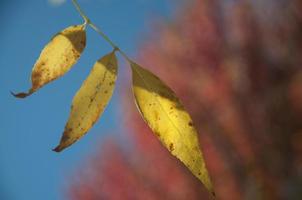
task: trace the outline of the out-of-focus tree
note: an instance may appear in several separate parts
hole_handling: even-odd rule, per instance
[[[154,71],[173,88],[191,114],[200,134],[200,140],[218,199],[232,200],[251,199],[302,199],[302,45],[302,4],[300,0],[272,1],[267,5],[260,1],[236,1],[196,0],[179,12],[173,23],[162,23],[156,28],[160,30],[153,34],[149,41],[143,44],[139,55],[140,63]],[[136,112],[133,104],[129,101],[125,110],[126,127],[131,128],[128,135],[131,147],[122,145],[116,139],[111,139],[89,163],[77,172],[78,179],[73,180],[68,193],[69,198],[74,200],[121,199],[208,199],[208,194],[201,184],[178,160],[174,158],[161,145]]]

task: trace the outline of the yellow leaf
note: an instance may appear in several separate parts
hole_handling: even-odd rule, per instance
[[[78,60],[86,45],[86,34],[84,25],[77,25],[75,26],[71,26],[65,29],[54,36],[49,43],[45,46],[40,55],[33,68],[31,78],[32,86],[27,93],[20,93],[16,94],[12,93],[15,97],[24,98],[30,95],[46,84],[62,76],[71,69],[71,68]]]
[[[212,184],[209,176],[199,144],[197,133],[190,116],[186,111],[180,101],[172,90],[156,76],[150,72],[133,62],[131,64],[133,80],[133,90],[137,106],[143,118],[161,142],[171,153],[184,163],[189,170],[199,179],[212,194],[214,194]]]
[[[69,119],[65,127],[65,129],[59,145],[53,151],[59,152],[76,142],[80,138],[85,135],[98,119],[103,112],[106,106],[110,100],[114,90],[115,82],[117,77],[118,69],[117,61],[114,51],[99,60],[95,63],[89,75],[80,88],[73,99]]]

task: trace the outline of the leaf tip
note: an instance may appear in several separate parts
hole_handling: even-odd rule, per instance
[[[55,148],[51,150],[58,153],[60,152],[65,148],[60,145]]]
[[[15,93],[11,91],[10,92],[14,97],[19,98],[25,98],[30,95],[33,93],[31,91],[27,93],[22,92],[20,93]]]
[[[70,137],[68,136],[66,131],[65,130],[58,146],[51,150],[55,151],[53,152],[58,152],[58,153],[62,151],[74,143],[73,141],[70,141]]]
[[[213,200],[216,200],[216,193],[213,191],[211,191],[210,194],[211,194],[210,198]]]
[[[23,99],[29,95],[30,94],[22,92],[20,93],[15,93],[11,91],[10,90],[11,95],[12,95],[17,98],[22,99]]]

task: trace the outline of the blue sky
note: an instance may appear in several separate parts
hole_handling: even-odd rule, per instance
[[[83,22],[69,0],[60,5],[60,0],[55,0],[59,5],[50,4],[48,0],[0,0],[0,20],[1,24],[0,35],[0,113],[0,200],[50,200],[63,199],[63,192],[68,182],[67,180],[87,157],[97,149],[105,135],[119,133],[124,128],[119,126],[122,117],[119,106],[117,90],[112,101],[100,120],[86,136],[72,147],[60,154],[55,153],[50,150],[57,145],[69,114],[71,100],[95,61],[111,50],[110,46],[89,28],[86,48],[80,60],[66,76],[46,86],[35,94],[23,100],[13,98],[10,94],[10,90],[18,92],[27,90],[30,86],[29,80],[31,69],[41,50],[54,34],[70,25],[79,24]],[[171,1],[165,0],[78,0],[82,7],[94,23],[98,25],[124,50],[134,57],[138,43],[150,29],[150,17],[155,16],[168,17],[172,11]]]

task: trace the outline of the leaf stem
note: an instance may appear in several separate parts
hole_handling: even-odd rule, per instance
[[[104,40],[108,42],[115,50],[119,51],[122,56],[129,62],[131,63],[132,62],[130,58],[126,55],[126,53],[121,50],[104,32],[93,23],[91,21],[84,13],[79,4],[77,1],[78,0],[72,0],[72,2],[75,7],[83,19],[84,19],[85,23],[84,21],[85,26],[86,24],[88,25],[95,31],[100,35],[102,36]]]
[[[72,0],[72,2],[75,7],[81,16],[85,21],[85,24],[88,24],[90,20],[89,19],[84,13],[81,8],[77,1],[78,0]]]

